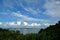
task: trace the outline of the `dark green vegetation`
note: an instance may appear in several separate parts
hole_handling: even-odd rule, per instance
[[[41,29],[37,34],[28,34],[24,35],[19,32],[20,31],[13,31],[5,29],[1,29],[0,27],[0,40],[60,40],[60,21],[54,25],[50,25],[49,27],[45,29]]]

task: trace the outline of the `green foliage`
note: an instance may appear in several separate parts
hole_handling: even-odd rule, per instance
[[[41,31],[39,31],[40,36],[41,40],[60,40],[60,21],[54,25],[50,25],[48,28],[44,29]]]
[[[21,31],[16,30],[18,31],[13,31],[5,29],[0,28],[0,40],[60,40],[60,21],[54,25],[50,25],[49,27],[45,29],[41,29],[37,34],[31,34],[33,33],[29,34],[24,35],[19,32]]]

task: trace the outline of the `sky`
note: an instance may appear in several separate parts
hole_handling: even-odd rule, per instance
[[[57,23],[60,19],[60,0],[0,0],[0,27],[5,28],[27,28],[25,27],[32,28],[45,28],[49,26],[50,25]]]

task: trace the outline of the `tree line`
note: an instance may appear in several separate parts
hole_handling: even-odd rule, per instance
[[[6,29],[4,29],[0,28],[0,40],[60,40],[60,21],[54,25],[50,25],[50,26],[44,29],[41,29],[38,33],[34,33],[23,35],[25,34],[20,33],[20,31],[16,30],[18,31],[13,31]]]

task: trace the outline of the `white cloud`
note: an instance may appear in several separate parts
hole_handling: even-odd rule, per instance
[[[22,26],[31,27],[40,27],[41,25],[42,24],[34,23],[22,22],[21,24]]]
[[[41,25],[42,24],[33,23],[30,25],[32,26],[35,27],[33,26],[40,27]]]
[[[23,22],[24,26],[28,26],[29,24],[27,22]]]
[[[17,25],[21,25],[21,22],[19,21],[17,21]]]
[[[23,21],[25,22],[18,21],[16,22],[6,22],[4,23],[0,22],[0,25],[4,28],[27,28],[25,27],[32,28],[43,28],[50,27],[48,26],[52,24],[47,23],[39,24],[41,23],[31,23],[27,22]]]
[[[16,26],[15,22],[9,22],[5,25],[12,26]]]
[[[48,20],[39,19],[30,17],[26,15],[22,15],[19,11],[19,13],[17,12],[13,12],[13,16],[15,16],[23,19],[24,20],[31,21],[35,21],[44,22],[48,22]]]
[[[51,24],[48,23],[43,24],[45,27],[47,27]]]
[[[0,25],[2,25],[2,22],[0,22]]]
[[[15,22],[6,22],[2,24],[5,26],[21,26],[21,22],[19,21]]]
[[[25,0],[20,3],[20,5],[25,10],[34,15],[36,15],[42,12],[40,9],[41,8],[41,1],[40,0]],[[23,2],[26,2],[25,5],[24,4]],[[25,5],[27,5],[25,6]]]
[[[8,22],[2,23],[3,26],[8,28],[12,27],[10,28],[16,28],[23,27],[21,28],[29,27],[27,28],[34,27],[40,27],[42,25],[37,23],[33,23],[23,22],[18,21],[16,22]],[[1,23],[0,22],[0,24],[1,24]]]
[[[60,1],[58,0],[49,0],[51,1],[47,0],[46,0],[45,7],[47,9],[45,13],[45,14],[49,15],[53,17],[60,17]]]
[[[40,27],[42,25],[37,23],[32,23],[30,24],[26,22],[23,22],[24,26],[36,27]]]
[[[42,13],[40,12],[42,11],[37,8],[36,10],[30,7],[24,7],[21,3],[21,5],[24,9],[25,10],[31,13],[32,14],[36,15],[37,14]]]
[[[28,11],[33,14],[36,15],[42,12],[40,11],[42,10],[37,9],[35,10],[31,8],[26,8],[27,10]]]

